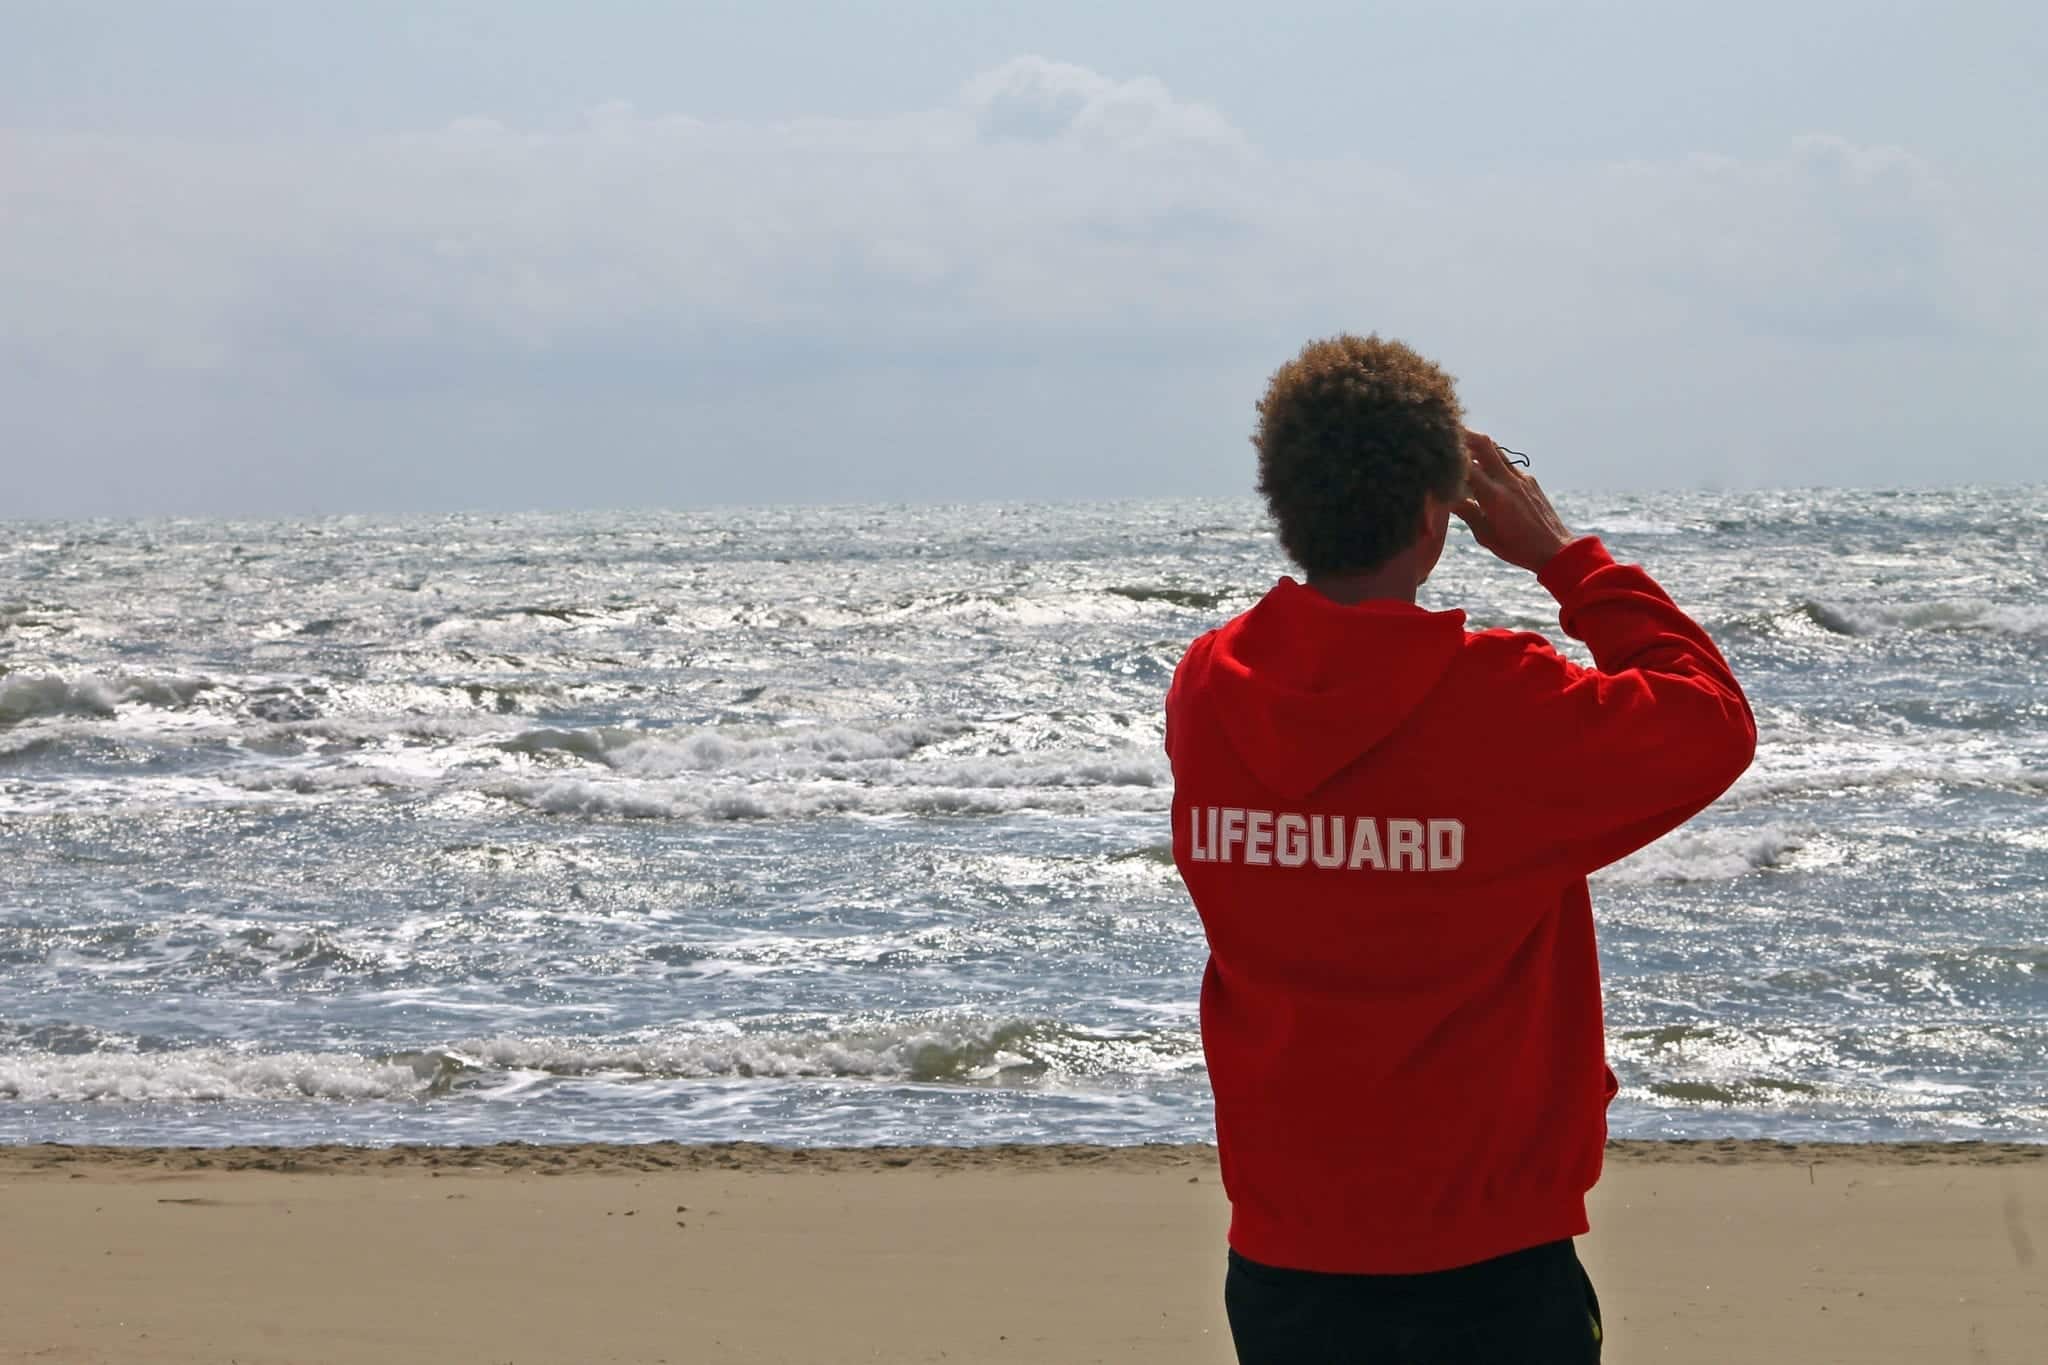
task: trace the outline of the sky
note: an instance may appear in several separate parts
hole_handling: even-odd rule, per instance
[[[1118,0],[673,3],[389,0],[0,0],[0,517],[237,516],[1248,494],[1254,405],[1268,375],[1306,340],[1348,330],[1401,337],[1455,373],[1471,422],[1534,457],[1553,490],[2039,482],[2048,430],[2048,267],[2037,241],[2048,215],[2048,12],[2031,3],[1749,3]]]

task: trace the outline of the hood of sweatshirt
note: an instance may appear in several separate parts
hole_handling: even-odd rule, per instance
[[[1197,688],[1208,692],[1226,737],[1248,769],[1268,788],[1287,798],[1302,797],[1360,758],[1403,723],[1438,683],[1458,655],[1466,635],[1463,611],[1433,612],[1408,603],[1380,600],[1345,606],[1290,578],[1282,578],[1258,605],[1215,632]]]

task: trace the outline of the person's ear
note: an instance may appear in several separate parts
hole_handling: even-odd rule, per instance
[[[1426,494],[1421,510],[1416,544],[1417,588],[1426,583],[1438,562],[1446,543],[1451,512],[1451,503],[1432,492]]]

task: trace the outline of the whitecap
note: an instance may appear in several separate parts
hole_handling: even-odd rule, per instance
[[[71,716],[103,719],[113,717],[119,707],[128,703],[164,708],[188,706],[196,695],[214,685],[205,678],[174,676],[161,677],[123,672],[69,677],[58,673],[24,672],[0,676],[0,726],[15,725],[37,718]]]
[[[1692,882],[1730,880],[1762,871],[1783,869],[1816,833],[1810,828],[1771,825],[1760,828],[1722,829],[1687,828],[1677,831],[1595,874],[1595,881],[1616,884],[1638,884],[1658,882]]]

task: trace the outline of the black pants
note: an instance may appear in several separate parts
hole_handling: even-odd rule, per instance
[[[1563,1240],[1452,1270],[1412,1275],[1349,1275],[1274,1268],[1230,1252],[1224,1300],[1240,1365],[1590,1365],[1600,1359],[1602,1333],[1597,1298],[1570,1240]]]

